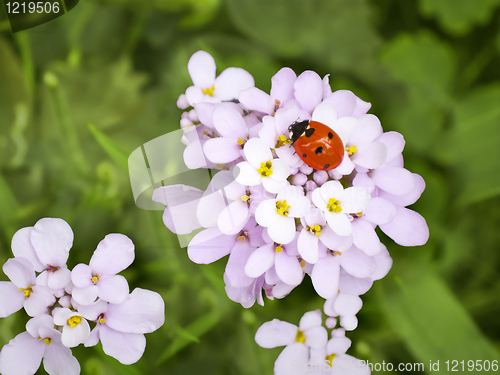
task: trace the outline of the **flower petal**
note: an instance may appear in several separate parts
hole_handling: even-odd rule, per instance
[[[27,227],[19,230],[13,236],[11,245],[13,253],[15,257],[22,257],[28,259],[32,264],[34,268],[37,272],[41,272],[45,268],[38,258],[35,251],[31,243],[30,236],[33,227]]]
[[[402,196],[411,193],[415,186],[415,179],[412,173],[403,168],[388,166],[383,166],[373,171],[372,177],[378,187],[383,190],[391,194]]]
[[[4,272],[9,278],[12,282],[15,285],[19,288],[27,288],[35,284],[35,272],[32,265],[30,261],[25,258],[19,257],[21,258],[14,258],[8,259],[2,268]]]
[[[26,299],[23,293],[19,291],[17,286],[12,283],[13,282],[0,281],[0,300],[3,301],[0,305],[0,318],[5,318],[18,311],[22,308],[24,303]]]
[[[246,186],[254,186],[260,184],[262,180],[261,175],[257,172],[257,168],[255,167],[247,161],[239,162],[234,169],[235,179],[239,184]]]
[[[294,325],[290,323],[276,319],[273,320],[265,323],[260,326],[256,333],[255,338],[256,343],[260,346],[264,348],[272,348],[294,344],[298,328]]]
[[[340,264],[345,271],[349,274],[355,277],[362,278],[368,277],[372,275],[376,268],[376,262],[374,258],[365,254],[364,252],[360,250],[355,247],[351,247],[348,251],[343,252],[339,257]]]
[[[80,374],[80,366],[78,361],[72,354],[71,349],[59,344],[50,343],[47,347],[43,358],[43,362],[44,368],[48,374],[53,374],[76,375]]]
[[[295,237],[296,233],[296,229],[295,222],[294,218],[290,217],[280,217],[278,220],[267,228],[268,234],[273,241],[280,244],[287,244],[293,241]]]
[[[163,299],[158,293],[148,290],[136,288],[122,304],[109,304],[106,316],[106,324],[111,328],[120,332],[131,333],[149,333],[155,331],[164,324],[165,316],[164,312],[165,306]]]
[[[118,304],[124,301],[127,297],[129,293],[129,286],[127,280],[123,276],[119,275],[105,275],[100,277],[98,281],[98,288],[99,286],[98,294],[99,298],[110,303]]]
[[[103,349],[106,354],[116,359],[122,364],[129,365],[138,361],[142,356],[145,350],[146,344],[146,339],[144,334],[136,333],[125,333],[114,330],[104,324],[100,326],[99,334]]]
[[[221,232],[227,235],[233,235],[239,233],[248,221],[249,217],[248,207],[247,203],[240,200],[236,200],[230,204],[218,215],[217,224],[218,227]]]
[[[361,250],[362,250],[368,255],[372,256],[380,253],[382,249],[381,245],[382,246],[377,234],[376,233],[373,226],[368,221],[361,219],[355,219],[352,223],[352,232],[354,245]]]
[[[288,375],[296,373],[302,375],[302,373],[297,371],[301,369],[307,369],[308,362],[309,356],[309,348],[305,344],[301,343],[294,343],[288,346],[282,351],[278,357],[275,362],[274,369],[274,375]]]
[[[208,52],[201,50],[194,53],[190,58],[187,65],[188,72],[192,80],[194,85],[201,88],[211,88],[216,76],[216,64],[214,59]]]
[[[270,268],[274,265],[275,257],[275,248],[274,244],[270,243],[262,246],[256,249],[249,257],[244,269],[246,275],[250,277],[256,278],[260,276]]]
[[[276,272],[279,278],[285,283],[289,285],[299,285],[302,281],[303,277],[303,273],[302,268],[298,260],[295,256],[289,256],[284,250],[280,253],[276,253],[275,258],[275,266]]]
[[[338,293],[340,266],[338,261],[332,256],[328,256],[323,258],[315,264],[311,273],[311,277],[314,288],[321,297],[327,299],[331,298]]]
[[[246,108],[251,110],[255,110],[267,114],[271,114],[274,110],[274,100],[268,94],[261,90],[255,87],[252,87],[247,89],[240,92],[239,96],[239,100],[242,105]]]
[[[272,78],[271,81],[272,85],[270,93],[272,98],[277,99],[282,103],[294,98],[294,83],[297,77],[294,71],[288,67],[284,67],[277,72]]]
[[[318,104],[322,101],[323,89],[323,82],[320,76],[315,72],[309,70],[304,72],[298,76],[294,83],[294,93],[295,97],[299,102],[304,109],[311,113]]]
[[[2,349],[0,353],[0,373],[3,375],[18,375],[23,374],[27,375],[36,373],[39,367],[47,345],[42,341],[38,341],[27,332],[23,332],[12,339]]]
[[[74,236],[71,227],[64,220],[57,218],[43,218],[38,221],[33,228],[30,235],[31,242],[41,263],[45,265],[60,266],[65,265],[68,258],[69,252],[72,246]]]
[[[420,246],[425,244],[429,237],[429,229],[425,220],[419,213],[402,207],[398,207],[396,216],[394,218],[390,223],[386,224],[380,225],[380,229],[397,243],[403,246]]]
[[[135,257],[133,242],[125,235],[113,233],[106,235],[104,239],[100,241],[91,258],[89,265],[93,271],[98,273],[101,275],[113,275],[127,268],[133,261]]]
[[[218,105],[213,112],[213,121],[215,129],[222,135],[220,136],[231,138],[236,140],[239,138],[246,139],[248,133],[246,124],[240,112],[234,108],[222,105]]]
[[[188,245],[188,255],[191,261],[200,264],[209,264],[229,254],[236,241],[235,237],[225,235],[217,228],[209,228],[202,231],[195,235]]]
[[[231,67],[226,69],[216,78],[214,83],[215,89],[215,95],[222,101],[227,101],[238,98],[240,92],[254,86],[254,80],[252,75],[242,68]]]
[[[300,256],[308,263],[315,264],[318,260],[318,237],[315,235],[305,230],[302,230],[298,237],[297,245]]]

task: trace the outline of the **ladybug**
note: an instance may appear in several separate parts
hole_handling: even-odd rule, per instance
[[[344,146],[342,141],[338,134],[329,127],[321,122],[304,120],[306,121],[296,122],[289,126],[290,139],[299,157],[309,166],[317,170],[330,170],[335,168],[342,163],[344,155]]]

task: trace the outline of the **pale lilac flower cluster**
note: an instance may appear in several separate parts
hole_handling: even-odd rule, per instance
[[[313,71],[306,71],[298,76],[290,68],[282,68],[272,79],[272,87],[269,94],[255,87],[252,75],[239,68],[228,68],[216,78],[216,62],[206,51],[197,51],[189,60],[188,70],[194,84],[179,97],[178,107],[185,110],[181,117],[182,141],[186,146],[183,157],[188,169],[209,168],[214,175],[205,191],[186,185],[163,186],[155,190],[152,199],[166,205],[163,217],[165,225],[176,234],[185,235],[199,229],[188,245],[188,256],[193,262],[207,264],[229,255],[224,275],[227,297],[247,308],[257,302],[264,305],[262,290],[268,298],[283,298],[301,283],[306,273],[311,278],[315,290],[325,301],[326,325],[332,329],[338,323],[342,328],[333,332],[357,328],[356,315],[363,303],[359,297],[369,290],[374,280],[384,277],[392,266],[392,260],[386,248],[379,240],[376,227],[402,246],[417,246],[425,244],[429,235],[427,224],[420,214],[407,208],[419,198],[426,186],[422,177],[405,169],[402,154],[405,142],[401,133],[384,132],[378,117],[367,113],[371,105],[345,89],[332,92],[327,75],[323,78]],[[288,129],[294,122],[306,120],[320,122],[337,134],[344,148],[344,159],[335,169],[317,170],[307,164],[297,155]],[[308,351],[303,346],[292,346],[303,355]],[[344,354],[327,349],[327,355]],[[326,345],[326,338],[313,345]]]
[[[154,331],[164,324],[164,302],[160,295],[152,291],[136,288],[130,294],[128,283],[124,277],[117,274],[129,266],[134,260],[134,245],[129,238],[121,234],[108,234],[98,245],[88,265],[79,264],[70,271],[66,265],[74,236],[71,228],[64,220],[56,218],[43,218],[32,227],[23,228],[16,232],[12,240],[13,257],[4,264],[3,270],[11,282],[0,281],[0,317],[7,317],[23,308],[31,318],[26,325],[26,331],[18,335],[2,348],[0,355],[0,371],[1,375],[34,374],[43,360],[45,370],[50,374],[80,374],[80,366],[70,349],[81,344],[92,346],[101,341],[104,352],[124,364],[134,363],[142,357],[146,343],[144,334]],[[95,324],[92,330],[89,322]]]

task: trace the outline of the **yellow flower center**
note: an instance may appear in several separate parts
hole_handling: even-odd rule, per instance
[[[243,145],[245,141],[241,138],[240,137],[237,141],[237,142],[239,145]]]
[[[244,202],[247,202],[250,198],[248,195],[244,195],[239,198]]]
[[[288,216],[289,212],[288,211],[291,206],[287,204],[286,200],[282,200],[284,201],[277,201],[276,204],[276,209],[278,214],[282,216]]]
[[[305,343],[305,336],[303,332],[304,331],[298,330],[296,336],[296,340],[294,340],[298,343]]]
[[[70,318],[67,320],[68,324],[71,328],[77,327],[76,326],[81,323],[82,319],[82,317],[80,316],[74,316]]]
[[[93,279],[91,279],[94,284],[96,284],[99,279],[100,275],[99,274],[95,274],[92,278]]]
[[[333,365],[333,360],[336,356],[337,355],[333,353],[329,355],[325,358],[331,368]]]
[[[319,237],[321,234],[321,226],[319,225],[316,225],[312,226],[308,226],[307,225],[306,230]]]
[[[357,146],[351,146],[349,147],[345,147],[346,151],[347,151],[349,156],[353,155],[356,151],[357,153]]]
[[[277,253],[281,253],[283,250],[284,249],[280,246],[277,246],[275,249],[275,250]]]
[[[47,344],[45,345],[50,345],[51,341],[51,339],[47,337],[48,338],[44,338],[43,341]],[[39,341],[43,339],[41,337],[40,336],[38,339]]]
[[[284,135],[281,135],[276,137],[277,138],[277,142],[276,143],[275,148],[278,148],[284,145],[287,145],[291,143],[291,140],[287,139],[288,138]]]
[[[300,263],[299,261],[301,268],[305,267],[306,263],[304,260],[300,260]]]
[[[262,177],[267,177],[273,174],[272,166],[272,162],[270,160],[266,162],[261,162],[261,168],[256,170],[259,172]]]
[[[27,299],[28,298],[29,298],[31,293],[33,292],[32,287],[33,286],[29,286],[29,287],[25,289],[23,288],[19,288],[19,291],[22,291]]]
[[[202,89],[202,93],[206,95],[213,96],[213,95],[215,88],[213,84],[211,88],[208,88]]]
[[[246,232],[244,232],[236,239],[240,242],[246,241],[245,240],[248,236],[248,232],[244,231]]]
[[[327,205],[327,209],[328,211],[334,213],[332,212],[338,213],[342,211],[343,210],[341,204],[340,206],[340,201],[339,201],[332,197],[333,198],[330,198]]]

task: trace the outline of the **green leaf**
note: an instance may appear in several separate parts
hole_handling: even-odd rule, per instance
[[[126,150],[119,144],[97,129],[94,125],[88,123],[88,127],[92,134],[103,149],[116,163],[119,166],[126,171],[128,171],[128,157],[130,153]]]
[[[475,26],[485,24],[493,14],[493,10],[500,4],[500,0],[478,0],[470,1],[464,0],[460,1],[454,0],[420,0],[419,3],[421,12],[425,15],[437,18],[442,27],[450,33],[457,35],[463,35],[470,31]]]
[[[500,194],[500,84],[481,87],[456,103],[454,110],[454,116],[456,124],[455,133],[456,144],[455,148],[459,164],[461,180],[465,186],[458,204],[468,204],[487,199]]]
[[[227,0],[228,7],[233,25],[246,35],[268,47],[270,51],[285,57],[299,57],[309,59],[317,63],[331,64],[338,67],[349,68],[355,70],[363,66],[371,57],[378,44],[378,37],[370,22],[371,10],[366,0],[311,0],[307,1],[299,0]]]
[[[442,279],[431,271],[426,271],[422,264],[413,264],[398,273],[398,278],[392,281],[386,280],[377,286],[379,301],[383,308],[390,324],[404,342],[406,346],[416,359],[428,366],[429,361],[435,362],[440,360],[441,370],[447,360],[494,360],[499,358],[499,354],[488,340],[481,332],[469,315]],[[413,277],[407,275],[414,269]]]
[[[414,35],[404,33],[388,44],[381,57],[382,63],[387,67],[394,78],[405,85],[413,97],[417,97],[430,103],[437,103],[446,104],[451,91],[456,69],[456,63],[454,53],[447,45],[432,34],[425,31]]]

